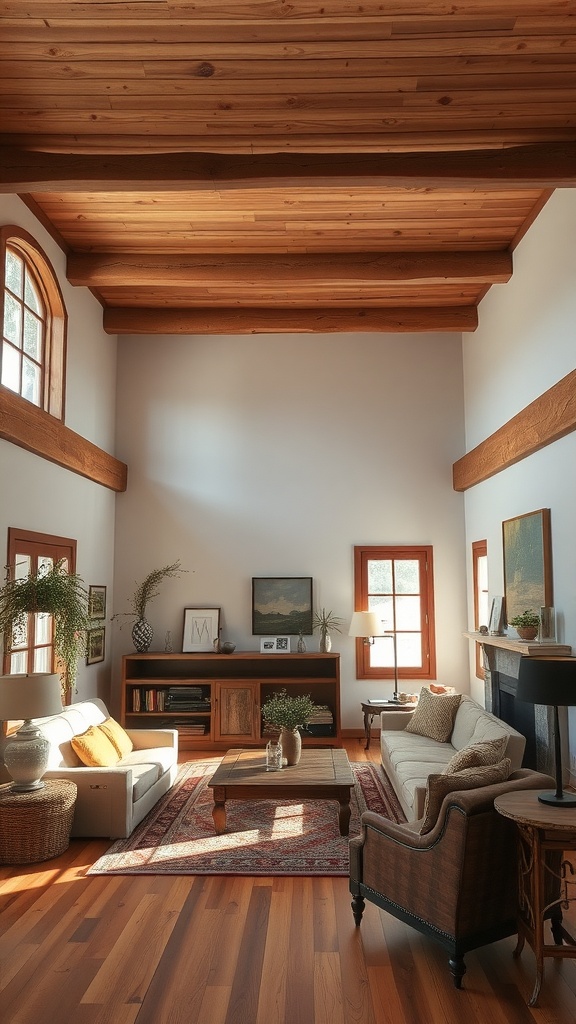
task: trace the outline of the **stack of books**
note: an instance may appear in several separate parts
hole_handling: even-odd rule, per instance
[[[307,731],[311,734],[317,736],[331,736],[334,732],[334,723],[333,714],[329,707],[325,705],[316,705],[315,709],[307,723]]]

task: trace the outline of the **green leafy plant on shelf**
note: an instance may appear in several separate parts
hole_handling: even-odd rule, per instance
[[[310,695],[289,695],[284,688],[282,691],[271,694],[262,705],[262,717],[267,726],[279,729],[293,730],[297,728],[305,727],[315,709],[315,705]]]
[[[86,652],[86,632],[96,624],[88,618],[88,594],[82,579],[78,574],[67,572],[64,566],[66,560],[62,559],[50,566],[42,566],[37,572],[20,579],[13,579],[7,566],[5,583],[0,589],[0,633],[4,635],[5,648],[8,653],[27,637],[27,615],[37,613],[47,613],[53,616],[53,647],[56,660],[61,672],[63,692],[73,687],[76,679],[78,658]]]
[[[532,609],[528,609],[520,614],[509,620],[509,624],[515,628],[537,628],[540,624],[540,617]]]

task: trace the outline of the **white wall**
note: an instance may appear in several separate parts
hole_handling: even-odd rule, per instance
[[[451,489],[451,467],[464,449],[460,336],[447,335],[360,335],[133,337],[120,339],[118,362],[118,457],[129,464],[128,491],[117,499],[115,611],[127,610],[133,589],[150,570],[180,558],[187,575],[163,583],[160,596],[148,608],[155,632],[153,649],[162,651],[167,628],[180,649],[184,606],[221,606],[223,614],[223,638],[235,641],[238,650],[259,650],[259,638],[251,635],[251,580],[253,576],[313,576],[316,606],[325,606],[344,619],[344,635],[335,635],[333,649],[341,651],[343,728],[361,726],[360,699],[392,693],[392,683],[355,681],[354,641],[346,635],[353,606],[353,545],[358,544],[433,544],[435,563],[438,678],[448,684],[468,688],[467,648],[459,641],[466,626],[463,498]],[[129,624],[115,634],[115,672],[122,652],[132,651]],[[308,650],[318,650],[318,637],[308,638]]]
[[[7,530],[10,526],[77,539],[77,570],[87,584],[106,585],[112,597],[113,573],[115,497],[113,492],[52,464],[6,441],[0,440],[0,544],[6,545]],[[67,282],[65,276],[65,255],[18,197],[0,196],[0,225],[15,224],[30,232],[47,254],[58,276],[68,314],[67,386],[65,423],[69,428],[114,455],[115,425],[116,339],[106,336],[102,329],[102,308],[87,289],[74,289]],[[111,652],[109,642],[105,661],[93,666],[79,665],[76,700],[97,693],[107,698],[110,684]]]
[[[493,287],[480,306],[479,330],[463,338],[465,406],[466,412],[466,450],[471,449],[576,367],[576,192],[561,189],[554,194],[514,254],[514,274],[508,285]],[[469,553],[472,541],[487,538],[490,596],[503,595],[502,521],[543,507],[551,509],[552,552],[554,599],[561,642],[576,646],[576,545],[574,541],[574,510],[576,506],[576,432],[571,434],[466,492],[466,542]],[[576,754],[576,715],[570,714],[570,748]],[[471,582],[469,578],[469,626],[473,622]],[[483,688],[479,680],[471,686],[476,697]]]

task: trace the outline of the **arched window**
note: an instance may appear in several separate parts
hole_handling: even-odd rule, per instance
[[[32,236],[18,227],[6,226],[0,229],[0,250],[4,272],[4,282],[0,300],[3,328],[0,356],[0,384],[62,421],[64,416],[65,351],[66,313],[58,281],[50,262]]]

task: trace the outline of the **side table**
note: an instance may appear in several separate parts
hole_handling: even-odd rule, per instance
[[[563,861],[563,852],[576,851],[576,809],[557,807],[541,803],[538,799],[538,792],[533,790],[504,793],[495,799],[494,806],[499,813],[515,821],[519,839],[519,903],[518,942],[514,955],[520,955],[525,938],[533,950],[536,960],[536,978],[529,1005],[534,1006],[538,998],[542,982],[544,957],[563,958],[576,958],[576,942],[562,924],[562,907],[576,900],[576,880],[572,880]],[[551,922],[553,943],[546,943],[544,936],[544,923],[548,918]]]
[[[368,700],[361,703],[361,706],[364,718],[365,744],[365,750],[369,749],[371,737],[371,728],[374,717],[382,712],[393,711],[400,711],[404,712],[413,711],[416,705],[412,703],[403,703],[391,700],[373,701]]]
[[[43,788],[27,792],[13,792],[9,783],[0,786],[0,864],[28,864],[56,857],[68,848],[74,815],[77,792],[77,784],[66,780],[47,780]]]

